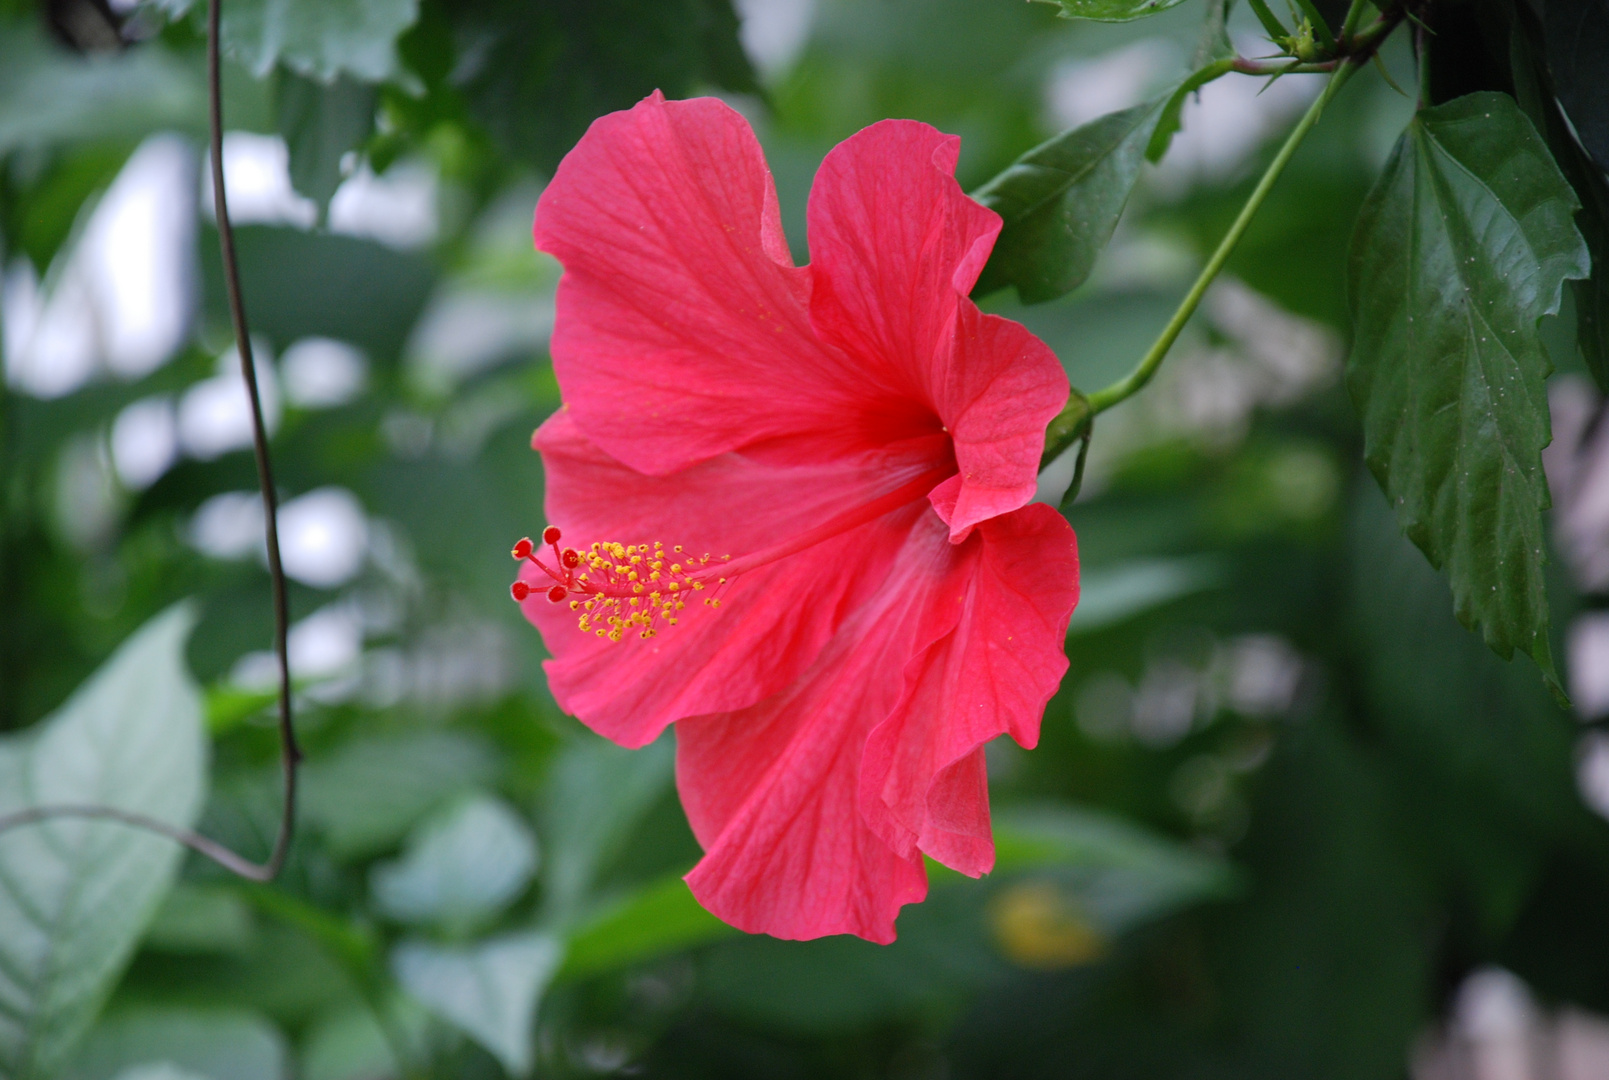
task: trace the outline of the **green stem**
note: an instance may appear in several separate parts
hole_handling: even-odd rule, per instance
[[[1343,48],[1351,40],[1363,15],[1367,0],[1353,0],[1343,22],[1339,40],[1343,43]]]
[[[1260,207],[1302,141],[1318,120],[1327,103],[1351,76],[1357,65],[1349,63],[1339,67],[1322,92],[1293,129],[1259,181],[1231,227],[1153,345],[1131,373],[1119,381],[1088,396],[1088,407],[1091,413],[1098,414],[1130,397],[1149,382],[1199,304],[1206,290],[1222,269]]]

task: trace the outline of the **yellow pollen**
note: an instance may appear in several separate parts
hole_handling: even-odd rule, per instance
[[[569,609],[578,614],[578,629],[618,643],[628,631],[643,639],[654,637],[660,624],[675,626],[678,620],[675,614],[687,607],[680,594],[706,591],[706,581],[699,576],[708,573],[715,556],[686,556],[680,544],[673,547],[680,561],[668,562],[665,544],[655,541],[627,545],[612,541],[598,541],[579,554],[583,572],[561,578],[558,583],[570,592]],[[719,607],[719,600],[706,600],[706,606]]]

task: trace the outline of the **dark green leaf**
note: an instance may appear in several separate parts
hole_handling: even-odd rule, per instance
[[[321,219],[342,179],[342,158],[362,146],[373,132],[377,95],[373,86],[342,76],[327,85],[282,70],[276,86],[277,125],[289,149],[291,179],[296,190],[318,203]]]
[[[1499,661],[1450,617],[1448,585],[1394,529],[1390,508],[1370,485],[1359,485],[1348,524],[1350,630],[1362,646],[1357,688],[1366,696],[1372,730],[1400,753],[1401,767],[1416,778],[1401,791],[1423,817],[1460,838],[1433,853],[1437,861],[1494,868],[1529,863],[1548,847],[1568,845],[1583,853],[1597,855],[1609,827],[1583,804],[1574,786],[1576,724],[1525,671]]]
[[[650,4],[604,0],[579,5],[557,0],[461,0],[446,9],[461,38],[476,42],[473,64],[465,65],[461,83],[472,114],[513,153],[549,173],[595,118],[611,111],[627,108],[656,89],[674,98],[707,86],[740,93],[757,92],[758,84],[737,39],[738,22],[729,0],[671,0]]]
[[[1548,0],[1543,9],[1545,49],[1556,92],[1580,139],[1600,170],[1609,170],[1609,52],[1609,0]]]
[[[64,819],[0,834],[0,965],[6,989],[0,1000],[0,1075],[17,1080],[54,1075],[93,1020],[172,881],[183,851],[170,840],[112,822]],[[28,806],[105,805],[153,816],[185,829],[193,825],[204,798],[206,752],[199,694],[184,665],[183,646],[195,619],[190,607],[181,606],[155,618],[126,643],[42,726],[0,742],[0,814]]]
[[[1356,338],[1346,377],[1363,420],[1366,458],[1396,510],[1404,531],[1451,580],[1457,616],[1505,659],[1517,648],[1531,655],[1552,685],[1558,686],[1549,643],[1542,512],[1550,504],[1540,454],[1551,437],[1544,381],[1552,367],[1536,330],[1541,316],[1558,310],[1564,280],[1587,274],[1588,253],[1571,219],[1578,203],[1535,130],[1509,96],[1483,91],[1422,112],[1410,124],[1360,215],[1351,253],[1351,292]]]
[[[1162,98],[1099,118],[1039,145],[974,193],[977,199],[1003,217],[1003,228],[975,291],[980,294],[1013,284],[1024,303],[1044,302],[1069,292],[1087,278],[1101,249],[1108,243],[1135,182],[1161,111]]]
[[[1040,2],[1056,4],[1063,18],[1110,22],[1125,22],[1156,14],[1178,5],[1184,0],[1036,0]]]
[[[1205,85],[1230,72],[1233,68],[1233,58],[1221,58],[1206,65],[1187,78],[1169,98],[1163,107],[1146,150],[1146,159],[1157,163],[1165,155],[1173,137],[1182,127],[1182,111],[1188,97]]]

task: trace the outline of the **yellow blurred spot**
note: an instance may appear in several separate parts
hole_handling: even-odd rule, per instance
[[[1021,966],[1043,970],[1065,969],[1092,962],[1105,954],[1106,940],[1080,910],[1076,902],[1053,883],[1040,881],[1015,884],[1004,889],[989,906],[988,917],[997,945],[1008,958]]]

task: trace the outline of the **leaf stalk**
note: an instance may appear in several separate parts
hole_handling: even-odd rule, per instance
[[[1085,425],[1097,415],[1132,396],[1151,380],[1194,312],[1211,283],[1216,278],[1302,141],[1315,125],[1329,101],[1338,92],[1359,66],[1357,57],[1341,64],[1289,135],[1261,177],[1244,206],[1152,346],[1127,376],[1085,397],[1075,393],[1062,413],[1050,423],[1043,461],[1052,461],[1082,436]]]

